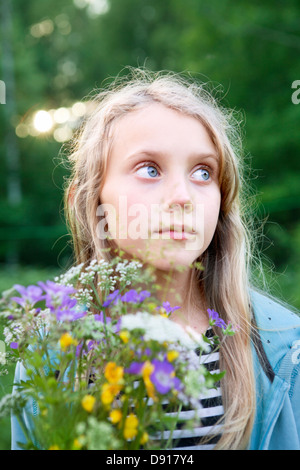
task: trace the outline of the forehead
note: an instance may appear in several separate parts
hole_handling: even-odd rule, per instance
[[[207,130],[200,120],[184,113],[167,107],[159,103],[153,103],[123,115],[114,122],[112,130],[112,147],[111,145],[112,156],[117,152],[118,156],[127,154],[129,152],[137,152],[143,147],[151,148],[161,152],[192,153],[203,152],[217,155],[217,151]]]

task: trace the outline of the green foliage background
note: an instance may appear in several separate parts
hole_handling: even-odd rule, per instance
[[[222,103],[242,112],[244,119],[243,129],[246,159],[252,170],[251,183],[257,193],[257,215],[265,221],[265,238],[258,240],[264,257],[266,277],[272,292],[299,309],[300,257],[300,158],[300,106],[292,103],[292,83],[300,78],[300,21],[300,6],[297,0],[260,2],[256,0],[237,2],[230,0],[114,0],[1,0],[0,51],[0,79],[7,77],[6,103],[0,105],[0,291],[16,282],[26,284],[51,277],[67,267],[72,260],[69,238],[61,211],[64,179],[68,172],[57,161],[61,146],[50,134],[20,138],[15,133],[15,127],[30,114],[40,109],[67,107],[84,98],[94,89],[103,85],[107,79],[121,73],[124,67],[143,65],[153,70],[187,71],[200,80],[211,82],[223,99]],[[32,34],[32,27],[46,20],[52,20],[52,32],[38,37]],[[9,448],[8,425],[0,427],[0,448]],[[17,202],[8,195],[16,178],[21,188],[21,196]],[[0,384],[8,388],[11,378]],[[13,163],[13,155],[17,155],[17,164]]]

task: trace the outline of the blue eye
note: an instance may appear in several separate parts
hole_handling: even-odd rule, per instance
[[[200,179],[206,181],[208,181],[210,178],[210,171],[204,168],[201,168],[197,170],[194,173],[194,174],[198,172],[200,172],[200,177],[196,177],[196,179]]]
[[[158,176],[158,170],[152,165],[145,165],[145,166],[138,169],[137,172],[140,172],[139,175],[143,177],[150,177],[150,178]]]

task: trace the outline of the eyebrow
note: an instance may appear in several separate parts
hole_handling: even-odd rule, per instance
[[[165,157],[168,155],[165,153],[160,151],[154,150],[141,150],[136,152],[135,152],[127,157],[126,156],[126,161],[130,161],[133,160],[138,157],[144,155],[150,157]],[[217,153],[205,152],[196,152],[198,153],[193,153],[188,156],[189,160],[206,159],[210,158],[215,160],[218,164],[219,162],[219,157]]]

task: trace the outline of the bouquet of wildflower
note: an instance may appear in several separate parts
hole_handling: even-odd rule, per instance
[[[30,449],[92,450],[97,449],[124,450],[173,448],[172,432],[176,427],[181,406],[189,406],[196,411],[187,425],[192,427],[199,423],[197,412],[200,406],[199,395],[203,394],[219,380],[222,374],[211,374],[200,362],[201,352],[206,352],[212,342],[218,342],[217,336],[209,339],[202,335],[189,334],[168,318],[170,312],[180,307],[171,307],[167,301],[160,306],[152,292],[133,287],[138,283],[154,286],[151,274],[135,261],[129,262],[116,257],[112,262],[92,262],[87,266],[80,265],[54,280],[27,287],[16,285],[9,291],[5,292],[1,302],[1,318],[4,323],[5,340],[10,352],[6,357],[17,362],[20,379],[15,385],[13,393],[4,397],[0,403],[0,416],[11,411],[18,420],[27,441],[23,448]],[[210,312],[211,323],[222,327],[225,334],[234,334],[232,325],[225,325],[214,310]],[[200,349],[200,357],[194,353],[196,348]]]

